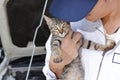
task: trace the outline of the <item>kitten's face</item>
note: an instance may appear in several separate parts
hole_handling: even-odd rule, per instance
[[[64,22],[59,20],[55,20],[51,26],[50,29],[51,27],[51,32],[56,35],[62,37],[64,37],[67,33],[70,28],[70,27],[67,22]]]
[[[70,28],[70,24],[66,22],[64,22],[61,20],[54,18],[49,18],[45,16],[45,19],[52,34],[62,37],[64,37],[66,35]]]

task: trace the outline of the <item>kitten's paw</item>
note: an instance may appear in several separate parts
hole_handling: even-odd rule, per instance
[[[115,42],[111,42],[108,46],[109,47],[107,47],[103,50],[106,51],[110,50],[114,48],[116,44]]]
[[[55,57],[53,61],[56,63],[58,63],[62,62],[62,58],[60,57],[56,57],[56,59]]]

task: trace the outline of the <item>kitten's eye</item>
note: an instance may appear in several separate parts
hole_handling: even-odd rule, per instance
[[[54,30],[57,30],[58,28],[56,24],[54,27]]]

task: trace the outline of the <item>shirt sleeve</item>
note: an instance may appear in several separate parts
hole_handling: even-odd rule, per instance
[[[52,35],[51,33],[50,36],[46,43],[45,48],[46,46],[46,52],[45,65],[43,68],[43,72],[46,78],[46,80],[55,80],[56,78],[55,74],[50,70],[49,63],[50,58],[51,54],[51,50],[50,43]]]

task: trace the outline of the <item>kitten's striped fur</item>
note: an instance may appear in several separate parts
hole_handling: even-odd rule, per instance
[[[50,30],[52,34],[51,45],[51,49],[52,53],[51,54],[54,58],[54,62],[57,63],[58,63],[62,62],[62,60],[60,48],[62,38],[65,36],[70,28],[70,24],[66,22],[63,22],[63,21],[56,18],[50,18],[46,16],[44,16],[45,19]],[[65,67],[61,76],[61,79],[59,80],[84,80],[84,75],[83,75],[84,73],[80,59],[80,56],[79,56],[68,65],[66,66]],[[104,45],[96,43],[86,39],[85,40],[83,36],[82,42],[82,46],[80,46],[87,49],[96,50],[100,50],[105,52],[111,49],[115,46],[115,42],[112,40],[111,39],[107,39],[108,44]]]

